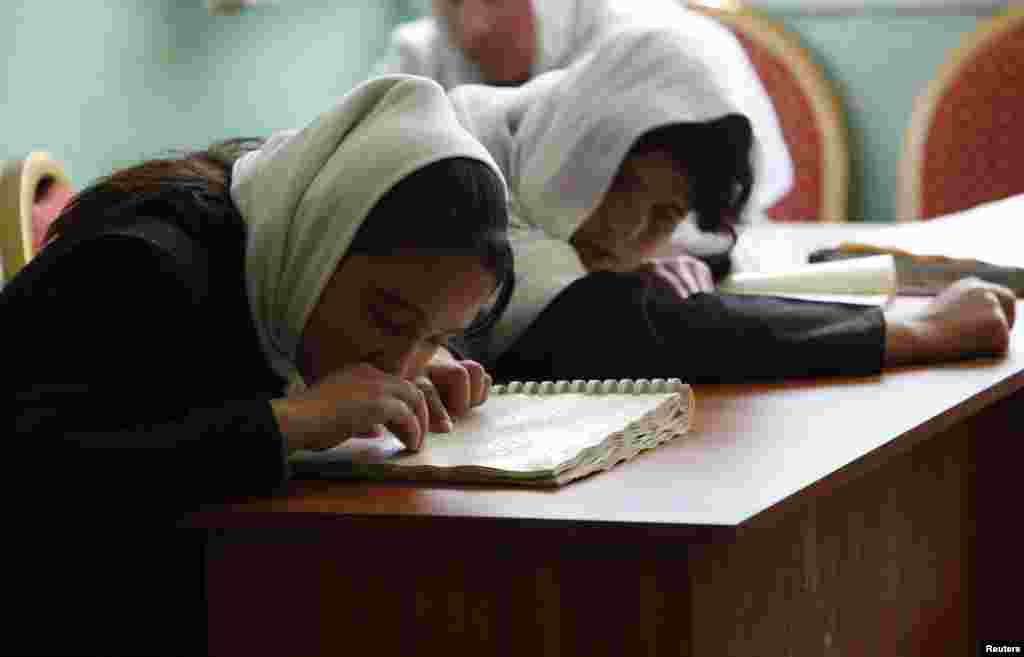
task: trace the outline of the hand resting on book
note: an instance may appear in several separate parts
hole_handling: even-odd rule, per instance
[[[352,439],[331,450],[294,452],[288,459],[295,474],[331,478],[358,478],[512,484],[531,486],[555,486],[614,467],[618,463],[688,433],[694,413],[695,401],[692,389],[677,379],[627,379],[619,380],[515,382],[494,386],[492,398],[483,412],[469,412],[450,433],[428,435],[423,451],[412,453],[400,441],[387,435],[378,440]]]
[[[487,399],[493,381],[481,365],[473,361],[455,359],[446,349],[440,349],[426,366],[425,375],[410,381],[384,372],[366,363],[356,364],[325,377],[307,390],[271,403],[290,452],[299,449],[328,449],[352,437],[379,437],[387,428],[412,451],[418,450],[427,431],[442,433],[452,431],[452,419],[461,417]]]
[[[377,426],[382,425],[389,430],[411,450],[418,450],[429,425],[429,410],[425,395],[415,384],[398,376],[386,373],[367,363],[357,363],[326,376],[306,390],[271,402],[275,416],[290,452],[299,449],[328,449],[356,435],[372,435],[378,432]]]
[[[492,378],[478,362],[470,360],[458,360],[446,348],[440,348],[427,365],[425,376],[418,377],[415,383],[425,394],[430,413],[430,432],[443,432],[450,431],[452,427],[452,418],[460,418],[470,410],[486,401],[493,382]]]

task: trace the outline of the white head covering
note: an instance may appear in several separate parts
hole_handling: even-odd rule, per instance
[[[516,89],[467,84],[449,92],[460,120],[486,146],[505,173],[513,198],[513,246],[516,258],[517,284],[510,306],[493,332],[485,361],[499,357],[559,292],[587,272],[567,240],[600,203],[635,140],[651,130],[670,124],[711,121],[736,112],[750,118],[755,136],[751,159],[755,179],[750,206],[760,208],[780,197],[792,183],[792,166],[771,103],[739,43],[727,29],[699,14],[681,11],[659,26],[638,20],[607,37],[594,52],[566,69],[547,73]]]
[[[531,0],[537,42],[531,76],[535,77],[549,71],[566,67],[585,53],[607,30],[612,28],[616,16],[611,10],[608,0]],[[639,4],[645,1],[649,2],[655,0],[640,0]]]
[[[766,128],[752,120],[755,136],[752,159],[755,180],[750,202],[759,208],[772,203],[792,185],[792,165],[771,106],[743,50],[726,29],[695,13],[685,29],[637,24],[620,29],[589,56],[565,70],[548,73],[517,89],[470,85],[459,87],[450,93],[460,119],[490,151],[505,172],[520,217],[557,238],[567,240],[598,205],[634,142],[646,132],[665,125],[689,122],[707,122],[732,113],[770,117]]]
[[[301,378],[295,365],[298,344],[307,319],[358,230],[378,200],[398,182],[423,167],[446,158],[469,157],[485,162],[501,174],[490,155],[458,122],[442,89],[435,81],[401,74],[367,81],[342,98],[338,105],[303,129],[277,132],[259,149],[240,158],[234,165],[230,194],[247,225],[246,262],[247,292],[264,352],[274,370],[294,384]]]
[[[531,78],[555,69],[564,68],[585,54],[607,34],[640,14],[646,14],[654,7],[677,6],[677,0],[528,0],[533,14],[535,39]],[[392,34],[389,52],[375,69],[375,73],[412,73],[434,78],[447,89],[463,84],[481,83],[483,78],[479,67],[463,55],[451,38],[444,21],[432,15],[398,26]]]

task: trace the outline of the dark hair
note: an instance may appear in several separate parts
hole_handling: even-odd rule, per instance
[[[488,165],[474,159],[459,157],[434,162],[401,180],[378,201],[356,234],[348,252],[379,256],[404,249],[441,255],[454,253],[479,255],[485,268],[495,274],[499,288],[496,302],[474,321],[468,332],[477,334],[490,328],[508,304],[514,284],[512,254],[507,235],[508,218],[504,184]],[[230,198],[231,167],[239,157],[262,146],[262,139],[238,138],[215,143],[207,149],[149,161],[117,171],[95,182],[76,196],[47,230],[46,242],[134,221],[152,206],[156,216],[168,216],[168,205],[181,209],[170,214],[176,223],[192,237],[203,235],[240,253],[244,248],[244,222]],[[116,211],[130,203],[132,212]]]
[[[693,193],[693,208],[697,214],[697,226],[704,231],[714,232],[725,229],[735,237],[734,226],[750,196],[753,182],[753,174],[750,162],[750,153],[753,143],[752,129],[749,120],[740,114],[730,114],[716,120],[704,123],[682,123],[659,127],[644,134],[634,145],[631,152],[641,152],[664,148],[687,173]]]
[[[168,207],[182,211],[169,213],[181,228],[191,235],[196,236],[218,230],[224,237],[236,242],[244,233],[244,223],[229,197],[231,167],[235,160],[247,151],[257,149],[264,141],[254,138],[240,138],[217,142],[205,150],[178,152],[168,157],[152,159],[114,172],[97,180],[76,195],[47,230],[45,242],[86,233],[95,232],[133,222],[152,208],[157,216],[168,216]],[[128,206],[131,212],[118,211]]]
[[[491,327],[507,306],[514,286],[513,256],[508,239],[508,215],[504,184],[491,167],[476,159],[456,157],[444,159],[426,166],[401,180],[379,200],[354,237],[348,253],[380,256],[404,249],[443,257],[447,255],[474,255],[480,257],[484,267],[495,275],[499,286],[496,301],[475,320],[467,332],[467,336],[478,335]]]

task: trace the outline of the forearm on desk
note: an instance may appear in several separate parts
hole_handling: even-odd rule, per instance
[[[889,310],[884,313],[885,341],[884,366],[888,368],[912,363],[920,360],[922,356],[920,349],[922,341],[921,330],[907,315],[906,311],[900,312]]]
[[[495,380],[681,377],[692,383],[737,383],[798,377],[876,375],[882,370],[886,328],[880,308],[808,302],[771,297],[700,293],[682,301],[665,286],[650,286],[639,276],[607,272],[592,274],[572,284],[555,299],[495,366]],[[595,358],[594,341],[617,346]],[[579,325],[586,324],[589,340],[579,340]]]

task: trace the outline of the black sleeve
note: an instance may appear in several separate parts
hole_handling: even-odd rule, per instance
[[[453,357],[459,360],[465,360],[473,358],[469,355],[466,355],[472,353],[466,338],[462,336],[456,336],[449,339],[446,347]]]
[[[677,377],[691,383],[731,383],[838,375],[876,375],[882,370],[885,340],[884,316],[879,308],[844,304],[820,303],[774,297],[701,293],[680,301],[669,288],[641,275],[600,272],[580,278],[558,295],[519,339],[496,363],[494,375],[497,381],[517,380],[634,378]]]
[[[31,286],[15,279],[0,304],[4,323],[10,330],[7,348],[16,348],[2,383],[13,410],[14,440],[8,441],[7,458],[17,457],[17,473],[54,482],[50,492],[73,501],[94,501],[96,496],[118,493],[150,508],[183,509],[228,497],[270,492],[288,477],[284,441],[270,407],[270,396],[247,389],[245,380],[222,368],[216,357],[220,345],[208,343],[209,327],[222,320],[211,307],[198,304],[170,256],[142,240],[115,236],[97,238],[55,258],[48,248],[31,264]]]

